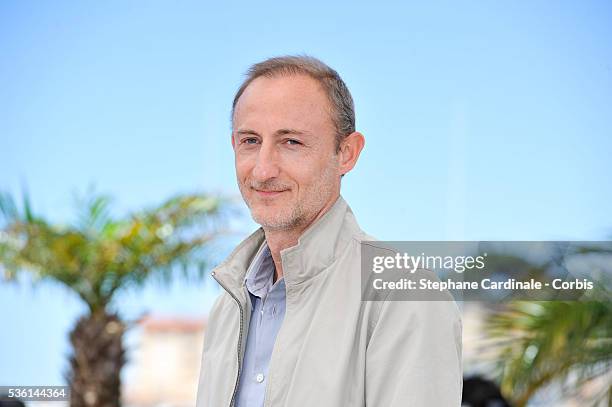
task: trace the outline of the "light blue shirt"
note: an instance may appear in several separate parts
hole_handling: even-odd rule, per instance
[[[268,376],[270,360],[276,337],[285,315],[285,300],[286,296],[285,283],[282,277],[272,285],[275,268],[271,254],[265,241],[251,263],[246,275],[245,282],[252,304],[247,340],[235,405],[237,407],[263,407],[264,396]]]

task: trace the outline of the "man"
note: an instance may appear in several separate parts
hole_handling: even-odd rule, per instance
[[[254,219],[261,227],[238,246],[228,258],[211,273],[224,290],[210,312],[204,347],[197,407],[235,406],[240,407],[304,406],[327,407],[367,406],[384,407],[415,406],[432,407],[459,406],[461,398],[461,325],[455,302],[361,301],[360,241],[373,239],[361,231],[350,208],[340,195],[341,178],[354,167],[364,146],[364,136],[356,131],[353,102],[347,87],[336,72],[317,59],[299,56],[274,58],[254,65],[233,100],[231,144],[234,150],[236,174],[241,193]]]

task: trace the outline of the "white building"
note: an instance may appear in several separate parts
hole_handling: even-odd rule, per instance
[[[196,398],[197,384],[201,362],[201,356],[205,326],[205,319],[171,318],[145,318],[140,322],[133,351],[130,355],[126,369],[122,392],[123,402],[126,407],[194,407]]]

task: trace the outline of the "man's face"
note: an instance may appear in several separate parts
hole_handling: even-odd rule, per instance
[[[234,148],[237,179],[241,193],[255,221],[269,230],[281,230],[307,226],[325,209],[332,205],[339,193],[340,183],[339,157],[336,153],[335,130],[330,114],[330,104],[324,92],[316,80],[304,75],[293,75],[270,78],[259,77],[249,85],[241,96],[235,108],[232,144]]]

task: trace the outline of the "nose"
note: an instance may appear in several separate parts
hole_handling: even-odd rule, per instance
[[[256,162],[252,173],[253,177],[256,181],[263,182],[269,180],[269,179],[278,177],[280,170],[278,163],[278,158],[276,149],[274,147],[273,143],[267,143],[263,142],[257,154]]]

